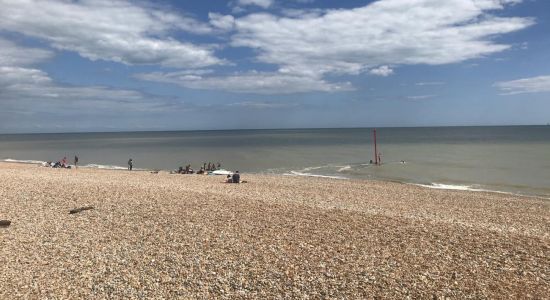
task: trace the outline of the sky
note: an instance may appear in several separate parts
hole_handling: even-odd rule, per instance
[[[380,0],[376,1],[330,0],[133,1],[114,0],[0,0],[0,133],[234,129],[494,125],[525,125],[550,123],[550,0]]]

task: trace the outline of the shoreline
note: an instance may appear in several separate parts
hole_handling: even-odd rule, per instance
[[[306,178],[320,178],[336,180],[374,181],[381,182],[388,182],[400,184],[409,185],[435,190],[458,191],[478,192],[487,193],[491,193],[523,197],[539,199],[550,201],[550,195],[532,194],[485,189],[471,188],[467,185],[464,189],[462,185],[445,184],[435,183],[427,184],[411,182],[380,178],[374,178],[370,179],[362,178],[352,178],[341,176],[321,175],[300,173],[292,171],[293,172],[281,173],[251,172],[245,172],[245,174],[275,176]],[[88,164],[77,167],[94,170],[121,171],[127,171],[126,167],[115,165]],[[42,166],[45,161],[29,160],[2,159],[0,163],[32,165]],[[150,172],[152,171],[169,173],[174,170],[136,168],[131,171],[140,172]],[[198,175],[196,174],[180,174],[183,175]],[[75,165],[69,165],[73,167]]]
[[[128,172],[94,169],[52,169],[23,164],[0,163],[0,219],[11,220],[11,226],[0,229],[0,266],[0,298],[362,298],[529,298],[542,298],[550,292],[548,261],[550,254],[550,203],[546,200],[491,193],[437,190],[397,183],[368,180],[345,180],[248,174],[241,175],[247,184],[223,184],[221,176],[174,176],[166,173]],[[87,209],[73,214],[68,212],[78,208]]]

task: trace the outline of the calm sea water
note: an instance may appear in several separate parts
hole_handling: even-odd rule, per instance
[[[242,172],[273,173],[300,176],[328,176],[342,178],[358,178],[391,180],[426,185],[436,188],[470,189],[489,190],[550,197],[550,126],[506,126],[498,127],[381,128],[377,130],[379,149],[382,153],[383,164],[379,166],[368,164],[373,157],[372,129],[317,129],[162,132],[39,134],[0,135],[0,159],[48,161],[57,161],[65,156],[71,161],[75,154],[79,156],[81,165],[110,168],[125,167],[128,159],[133,158],[136,168],[172,170],[189,163],[197,170],[204,162],[221,162],[223,168]]]

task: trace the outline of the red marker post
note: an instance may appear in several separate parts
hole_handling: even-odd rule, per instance
[[[375,163],[377,165],[379,164],[378,157],[377,145],[376,136],[376,129],[374,129],[373,132],[374,149],[374,153]]]

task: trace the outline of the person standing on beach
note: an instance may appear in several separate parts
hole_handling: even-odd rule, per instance
[[[78,156],[75,155],[74,158],[74,165],[76,169],[78,164],[79,159]]]
[[[133,168],[133,160],[131,157],[128,162],[128,170],[130,170],[130,172]]]

